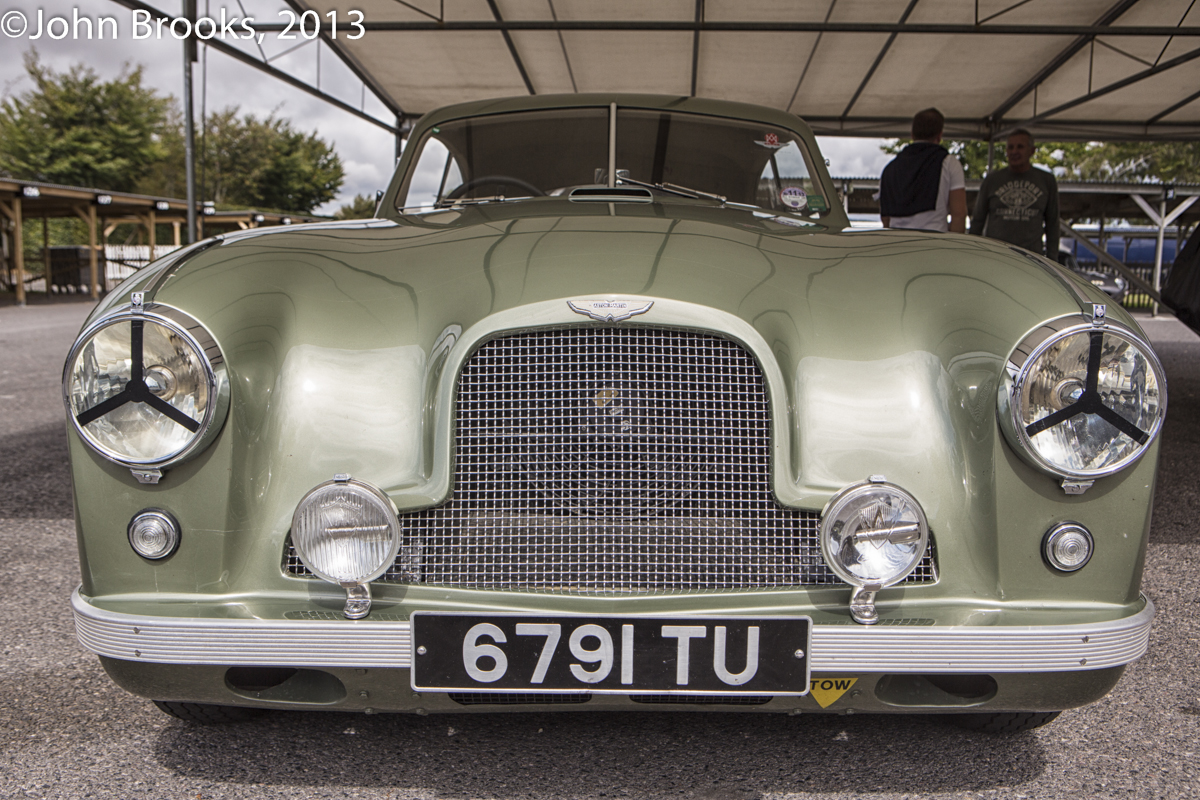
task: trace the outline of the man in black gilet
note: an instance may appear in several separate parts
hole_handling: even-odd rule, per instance
[[[965,180],[961,164],[941,144],[945,117],[934,107],[918,112],[914,117],[912,125],[913,142],[904,148],[885,168],[881,176],[880,197],[881,215],[884,227],[944,231],[965,233],[966,205]]]

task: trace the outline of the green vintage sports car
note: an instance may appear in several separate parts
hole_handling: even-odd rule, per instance
[[[249,231],[208,240],[159,260],[112,293],[85,324],[63,372],[83,579],[72,601],[79,638],[118,684],[184,719],[229,720],[265,708],[419,713],[567,709],[711,709],[793,713],[939,713],[984,730],[1024,730],[1105,695],[1146,648],[1154,607],[1139,592],[1166,396],[1163,370],[1136,323],[1094,287],[1044,258],[981,238],[908,231],[852,231],[809,129],[793,115],[735,103],[639,95],[576,95],[476,102],[432,112],[417,124],[375,220]]]

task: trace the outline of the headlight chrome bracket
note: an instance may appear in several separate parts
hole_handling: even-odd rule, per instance
[[[1061,487],[1064,493],[1068,495],[1081,495],[1094,485],[1094,480],[1077,480],[1068,478],[1061,481]]]
[[[164,474],[161,469],[147,469],[131,468],[130,471],[139,484],[148,485],[154,485],[158,484]]]

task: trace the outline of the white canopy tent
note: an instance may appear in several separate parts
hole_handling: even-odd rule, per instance
[[[936,105],[948,116],[948,136],[990,140],[1015,127],[1029,127],[1038,137],[1059,140],[1200,138],[1200,4],[1195,0],[285,0],[298,16],[309,10],[307,31],[321,23],[320,41],[344,62],[396,119],[373,118],[356,102],[330,94],[270,65],[255,45],[209,40],[207,45],[391,130],[432,109],[453,102],[523,94],[630,91],[735,99],[788,110],[803,117],[819,134],[881,137],[905,136],[914,111]],[[115,0],[160,18],[169,15],[142,0]],[[257,21],[258,32],[281,32],[288,23]],[[353,14],[361,11],[361,38],[351,41]]]
[[[287,0],[299,12],[311,9],[328,25],[333,10],[343,26],[336,40],[326,31],[326,43],[361,74],[388,108],[403,119],[451,102],[530,93],[633,91],[736,99],[788,110],[805,118],[818,133],[869,136],[906,136],[913,112],[935,104],[947,115],[949,136],[988,139],[1019,125],[1052,139],[1189,139],[1200,135],[1200,5],[1193,0],[653,0]],[[356,41],[346,38],[351,10],[362,11],[366,35]]]

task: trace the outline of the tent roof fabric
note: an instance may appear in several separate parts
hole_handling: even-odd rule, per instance
[[[908,136],[913,112],[934,105],[947,116],[947,137],[987,139],[1024,126],[1043,139],[1200,139],[1200,3],[1189,0],[654,0],[287,0],[297,11],[338,12],[339,35],[323,39],[357,70],[397,117],[413,117],[450,103],[517,95],[575,92],[633,92],[699,96],[756,103],[799,114],[821,135]],[[366,34],[356,41],[346,38],[351,10],[362,11]]]

